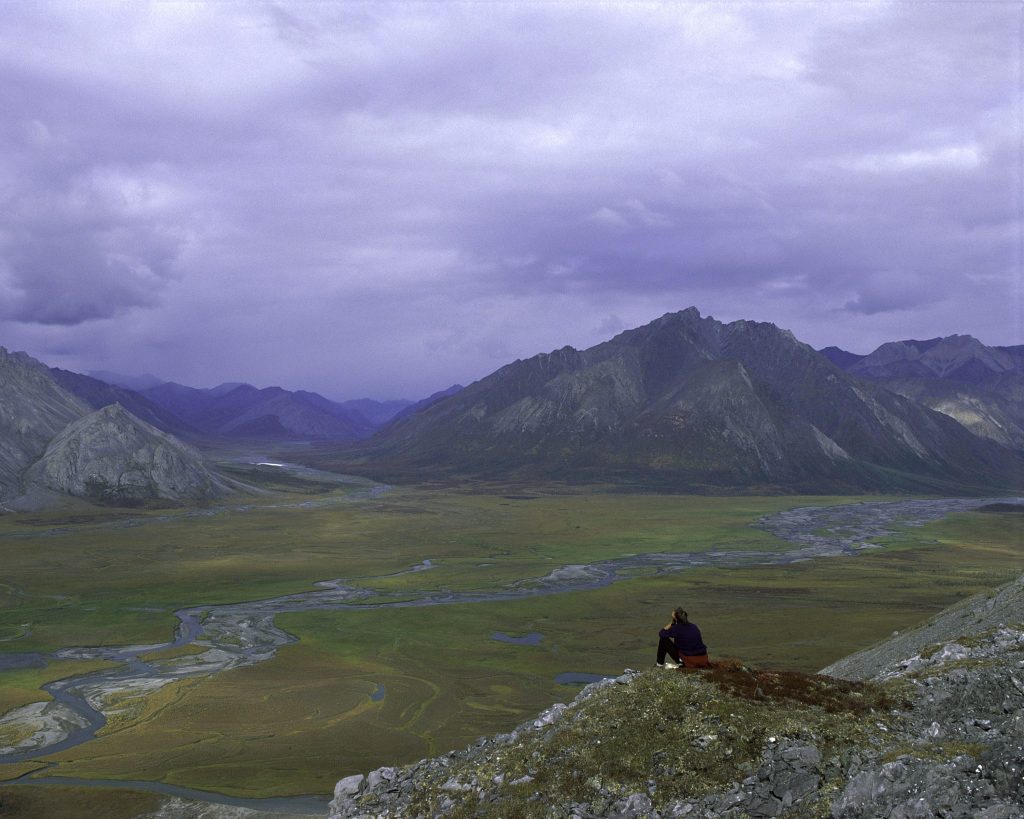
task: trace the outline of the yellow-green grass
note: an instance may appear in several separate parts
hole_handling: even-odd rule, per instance
[[[104,697],[104,711],[107,717],[105,725],[97,731],[97,737],[112,735],[128,727],[147,722],[167,706],[176,702],[190,689],[199,682],[194,678],[187,678],[168,683],[158,689],[145,694],[123,691],[113,691]]]
[[[42,769],[46,767],[45,763],[28,762],[18,763],[0,765],[0,782],[16,779],[28,773]],[[6,814],[0,809],[0,816],[6,816]]]
[[[95,742],[53,756],[56,774],[76,776],[148,778],[244,796],[326,793],[338,777],[388,764],[400,764],[467,744],[480,735],[507,730],[554,701],[570,699],[575,690],[554,684],[554,675],[566,671],[612,674],[652,664],[656,632],[675,605],[683,604],[702,629],[713,656],[733,656],[758,666],[810,671],[915,624],[961,598],[992,587],[1019,574],[1024,560],[1020,523],[1011,516],[964,513],[893,537],[889,548],[852,557],[738,569],[704,569],[668,576],[639,578],[594,591],[493,603],[351,611],[319,611],[280,615],[277,623],[302,638],[271,661],[199,681],[143,720]],[[539,631],[545,638],[539,646],[505,644],[489,638],[495,630],[515,635]],[[386,687],[385,699],[376,703],[369,697],[379,683]]]
[[[300,508],[292,495],[268,500],[247,510],[226,510],[202,517],[175,511],[131,513],[142,525],[125,526],[104,516],[99,523],[66,524],[66,520],[0,516],[0,561],[9,593],[0,602],[0,633],[15,638],[0,644],[7,651],[49,651],[71,645],[113,645],[168,640],[176,623],[172,611],[184,606],[253,600],[312,589],[313,581],[337,577],[358,578],[393,574],[429,557],[440,567],[431,572],[377,578],[368,583],[383,592],[402,593],[416,588],[491,589],[516,579],[542,575],[561,563],[597,560],[636,552],[703,551],[727,545],[731,549],[781,549],[788,545],[747,524],[763,515],[796,505],[850,502],[856,498],[717,498],[644,495],[542,495],[533,500],[435,491],[396,490],[380,500]],[[47,519],[59,523],[66,532],[48,535]]]
[[[12,709],[35,702],[49,701],[53,698],[40,688],[44,684],[68,677],[116,666],[116,664],[104,661],[54,661],[44,668],[28,668],[0,670],[0,716]]]
[[[9,785],[0,787],[0,815],[7,819],[40,819],[44,817],[58,817],[62,819],[131,819],[152,813],[157,810],[165,798],[155,794],[123,789],[50,786]]]

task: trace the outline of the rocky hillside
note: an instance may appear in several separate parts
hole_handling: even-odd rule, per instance
[[[935,646],[955,641],[967,635],[979,634],[1008,623],[1024,623],[1024,574],[1016,580],[989,594],[978,596],[953,606],[914,629],[863,651],[842,659],[824,669],[821,673],[852,680],[862,680],[885,674],[886,669],[893,667],[908,668],[906,659],[931,653]]]
[[[26,486],[46,489],[106,504],[131,505],[157,500],[202,502],[219,494],[225,489],[207,469],[198,451],[136,418],[117,403],[92,413],[71,423],[50,441],[42,457],[28,469],[25,478]]]
[[[1024,347],[989,347],[967,334],[924,340],[909,340],[886,343],[867,356],[858,356],[833,347],[820,351],[834,363],[851,374],[883,384],[889,389],[953,418],[978,435],[1018,449],[1024,449]]]
[[[919,629],[831,669],[857,678],[870,673],[870,681],[758,670],[722,660],[714,671],[628,670],[621,676],[588,686],[569,704],[558,704],[507,734],[478,740],[472,747],[400,768],[386,767],[338,781],[330,817],[605,817],[658,819],[665,817],[978,817],[1009,819],[1024,817],[1024,576],[995,594],[963,603]],[[895,660],[889,654],[903,649],[911,651]]]
[[[21,475],[25,468],[43,453],[49,441],[69,423],[89,413],[90,407],[58,385],[47,367],[24,353],[10,353],[0,346],[0,501],[21,494],[22,488]]]
[[[954,491],[961,486],[1013,486],[1024,476],[1022,456],[970,434],[950,418],[846,373],[787,332],[771,324],[742,321],[723,324],[691,308],[662,318],[584,351],[568,347],[511,364],[460,391],[386,427],[362,449],[325,456],[321,464],[393,477],[441,475],[631,483],[689,491],[742,487],[764,490],[846,491],[864,489]]]

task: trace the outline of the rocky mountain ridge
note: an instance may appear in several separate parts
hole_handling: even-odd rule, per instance
[[[323,456],[320,465],[399,478],[420,474],[623,483],[690,491],[748,488],[757,491],[847,491],[870,489],[937,491],[967,485],[1009,487],[1024,475],[1022,456],[972,436],[950,418],[846,373],[789,333],[771,324],[741,321],[724,324],[691,308],[622,333],[611,340],[582,351],[568,347],[509,364],[468,387],[386,427],[362,447]]]
[[[925,341],[909,340],[885,343],[867,356],[860,356],[832,347],[820,351],[838,366],[853,375],[882,384],[886,388],[955,419],[977,435],[1017,449],[1024,449],[1024,346],[989,347],[969,335],[954,335]]]
[[[989,347],[970,335],[953,334],[947,337],[939,337],[923,341],[909,340],[884,343],[870,354],[849,365],[848,370],[863,377],[877,379],[907,377],[937,377],[966,382],[983,379],[993,374],[1024,370],[1024,351],[1019,347]]]
[[[876,817],[984,817],[988,819],[1022,819],[1024,809],[1024,575],[992,595],[981,595],[946,611],[919,628],[881,645],[829,668],[859,678],[871,671],[869,682],[847,682],[831,676],[759,671],[727,661],[711,672],[631,671],[586,687],[571,703],[556,705],[507,734],[480,739],[470,748],[403,767],[385,767],[339,780],[331,806],[330,819],[382,817],[547,817],[658,819],[669,817],[831,816],[840,819]],[[905,655],[879,662],[879,649]]]

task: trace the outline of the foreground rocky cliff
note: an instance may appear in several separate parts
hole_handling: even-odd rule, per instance
[[[844,677],[761,671],[727,661],[711,672],[635,671],[586,687],[570,704],[558,704],[510,733],[480,740],[469,748],[400,768],[387,767],[339,781],[331,807],[331,818],[420,816],[543,817],[771,817],[775,816],[1024,818],[1024,576],[993,594],[976,598],[945,612],[918,629],[826,669]]]

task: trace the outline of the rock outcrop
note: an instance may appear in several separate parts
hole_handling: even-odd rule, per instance
[[[989,819],[1024,818],[1024,605],[1024,576],[995,593],[963,603],[891,643],[911,652],[896,660],[881,646],[830,668],[852,676],[871,676],[870,681],[847,681],[833,676],[757,671],[727,661],[711,672],[633,671],[586,687],[570,704],[558,704],[507,734],[481,739],[467,749],[402,767],[387,767],[339,780],[331,807],[331,819],[359,817],[521,816],[612,817],[616,818],[830,816],[840,819],[876,817],[985,817]]]
[[[10,353],[0,346],[0,501],[21,494],[22,484],[21,479],[24,469],[41,455],[52,438],[71,422],[89,413],[90,409],[86,404],[58,385],[47,367],[24,353]]]
[[[71,423],[50,442],[41,458],[27,470],[25,480],[26,484],[98,502],[119,505],[133,505],[155,500],[202,502],[220,493],[224,489],[207,468],[198,451],[134,417],[118,404],[113,404]]]

